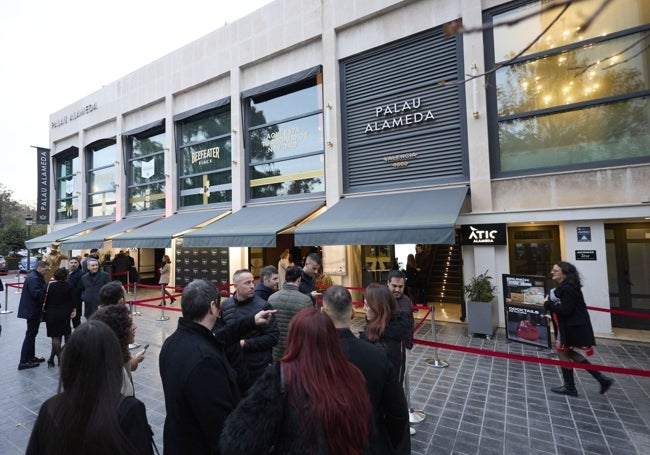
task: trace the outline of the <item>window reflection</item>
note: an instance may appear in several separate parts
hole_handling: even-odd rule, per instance
[[[495,66],[501,65],[494,77],[495,83],[487,88],[496,92],[496,120],[494,133],[499,139],[497,173],[519,172],[567,167],[583,168],[611,162],[635,162],[649,158],[648,136],[650,72],[646,57],[650,42],[650,3],[642,0],[612,0],[585,32],[578,27],[603,4],[600,0],[573,2],[563,14],[561,8],[541,12],[550,5],[546,2],[534,2],[494,15],[494,24],[521,18],[536,11],[540,13],[513,26],[496,27],[488,32],[494,39]],[[511,63],[506,60],[517,55],[551,23],[552,27],[538,39],[526,53]]]
[[[138,212],[165,208],[165,193],[166,189],[164,159],[164,151],[166,138],[164,128],[160,126],[132,136],[128,136],[125,141],[128,158],[128,189],[127,193],[128,203],[129,212]]]
[[[231,202],[232,198],[232,173],[231,164],[232,148],[230,132],[231,128],[230,117],[230,105],[205,112],[179,122],[178,126],[181,145],[179,149],[179,170],[180,206],[190,206]]]
[[[258,95],[247,100],[248,108],[247,118],[248,132],[246,139],[246,146],[249,168],[250,199],[262,198],[311,193],[324,192],[324,144],[322,102],[322,74],[313,78],[275,92]]]
[[[89,216],[106,216],[113,215],[115,211],[116,196],[115,191],[115,180],[114,175],[115,171],[116,149],[116,144],[114,140],[106,140],[92,144],[87,147],[88,159],[88,210]]]
[[[76,219],[78,216],[78,182],[79,160],[78,149],[73,146],[71,151],[55,157],[55,164],[56,180],[55,184],[56,188],[56,220]]]

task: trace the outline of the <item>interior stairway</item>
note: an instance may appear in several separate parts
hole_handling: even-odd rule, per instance
[[[427,294],[427,301],[438,303],[453,303],[458,304],[462,303],[463,295],[462,264],[461,247],[458,245],[430,245],[430,250],[428,255]]]

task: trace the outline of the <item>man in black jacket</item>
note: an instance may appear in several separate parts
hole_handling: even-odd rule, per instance
[[[46,359],[35,356],[35,341],[38,331],[40,323],[43,301],[46,294],[47,285],[43,277],[49,269],[49,265],[42,261],[38,261],[33,269],[25,279],[23,285],[19,303],[18,314],[18,318],[26,319],[27,328],[21,350],[20,361],[18,366],[18,370],[22,370],[37,367]]]
[[[235,286],[235,294],[223,302],[223,318],[226,324],[230,326],[237,325],[241,319],[254,315],[260,311],[273,309],[267,302],[254,294],[254,277],[248,270],[243,269],[235,272],[233,276],[233,282]],[[244,338],[239,341],[243,351],[250,377],[251,386],[272,361],[272,350],[279,340],[279,330],[274,317],[267,326],[259,327],[252,331]]]
[[[205,280],[194,280],[185,287],[181,302],[182,314],[175,332],[165,340],[160,353],[159,367],[165,399],[166,417],[164,425],[163,442],[166,454],[219,454],[219,438],[225,419],[236,406],[240,397],[235,373],[228,363],[223,351],[223,345],[216,340],[211,331],[221,311],[218,291],[213,284]]]
[[[359,368],[366,380],[366,385],[371,403],[374,423],[368,453],[377,454],[410,454],[409,417],[407,403],[403,390],[398,381],[397,375],[383,349],[356,338],[350,329],[354,314],[351,295],[348,290],[341,286],[335,285],[328,288],[323,295],[323,310],[332,320],[339,334],[344,354],[349,361]]]
[[[81,296],[84,303],[84,315],[88,320],[100,305],[99,292],[102,286],[110,281],[111,281],[109,274],[100,270],[99,269],[99,260],[92,257],[89,257],[86,262],[88,271],[81,278],[81,284],[82,292]]]
[[[68,268],[69,272],[67,280],[73,288],[73,300],[76,313],[72,320],[73,328],[77,328],[80,324],[82,312],[82,304],[81,293],[82,291],[80,279],[84,273],[81,268],[79,258],[74,256],[68,260]]]

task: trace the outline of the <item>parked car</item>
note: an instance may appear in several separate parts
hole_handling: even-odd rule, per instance
[[[4,273],[4,274],[8,273],[8,267],[6,259],[1,255],[0,256],[0,273]]]
[[[24,257],[20,259],[19,264],[19,269],[20,273],[27,273],[27,257]],[[39,258],[31,256],[30,257],[30,264],[29,271],[33,270],[36,264],[39,260]]]

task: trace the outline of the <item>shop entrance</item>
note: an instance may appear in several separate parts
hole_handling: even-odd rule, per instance
[[[610,304],[611,308],[634,312],[650,314],[650,282],[648,278],[650,274],[650,223],[639,223],[635,224],[613,224],[605,225],[606,246]],[[650,319],[612,314],[612,323],[613,327],[650,330]]]
[[[544,276],[548,277],[553,264],[561,259],[560,254],[560,247],[559,228],[557,225],[535,226],[508,227],[508,241],[510,269],[511,274],[533,275]]]

